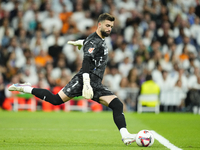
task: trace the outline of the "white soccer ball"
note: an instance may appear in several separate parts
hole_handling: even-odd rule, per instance
[[[136,142],[138,146],[145,147],[149,147],[153,145],[154,141],[154,137],[151,131],[147,130],[142,130],[138,132],[136,136]]]

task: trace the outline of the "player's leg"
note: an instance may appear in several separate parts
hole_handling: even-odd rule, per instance
[[[35,95],[37,97],[50,103],[54,105],[59,105],[70,100],[71,98],[72,100],[72,97],[68,97],[61,89],[57,94],[54,94],[48,90],[44,89],[37,88],[33,88],[31,92],[31,94]]]
[[[27,83],[21,84],[15,84],[11,85],[8,89],[10,91],[18,91],[26,93],[28,93],[32,94],[41,99],[51,103],[51,104],[55,105],[59,105],[63,103],[68,101],[74,97],[82,95],[82,86],[83,88],[82,81],[82,77],[81,79],[78,75],[74,76],[68,84],[56,94],[51,93],[49,90],[36,88],[31,87],[31,85]]]
[[[59,105],[71,99],[71,97],[69,97],[61,90],[58,94],[54,94],[48,90],[46,89],[37,88],[33,88],[29,83],[25,83],[23,84],[15,84],[11,85],[8,89],[10,91],[18,91],[20,92],[32,94],[39,98],[48,102],[54,105]]]
[[[123,110],[123,105],[121,101],[117,98],[118,97],[114,95],[111,95],[107,96],[102,96],[99,98],[99,102],[104,105],[112,109],[113,111],[113,117],[114,121],[120,132],[122,137],[122,142],[123,140],[124,144],[128,145],[135,141],[136,134],[130,134],[127,129],[126,126],[125,115],[124,117]]]

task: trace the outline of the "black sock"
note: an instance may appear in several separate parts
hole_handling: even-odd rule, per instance
[[[113,118],[115,123],[119,130],[122,128],[126,128],[126,123],[125,118],[123,112],[123,105],[121,101],[117,98],[113,99],[110,103],[109,106],[113,111]]]
[[[63,101],[58,94],[55,95],[48,90],[44,89],[37,88],[33,88],[32,93],[34,95],[39,98],[48,102],[54,105],[59,105],[65,102],[63,102]]]

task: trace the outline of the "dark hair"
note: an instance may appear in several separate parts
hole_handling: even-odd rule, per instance
[[[152,80],[152,75],[150,74],[149,73],[146,77],[146,81]]]
[[[107,13],[104,13],[102,14],[98,17],[98,23],[102,21],[109,20],[110,21],[114,21],[115,19],[116,18],[111,15]]]

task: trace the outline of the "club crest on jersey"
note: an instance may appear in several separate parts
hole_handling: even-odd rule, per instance
[[[89,48],[88,51],[90,53],[92,53],[95,48]]]

